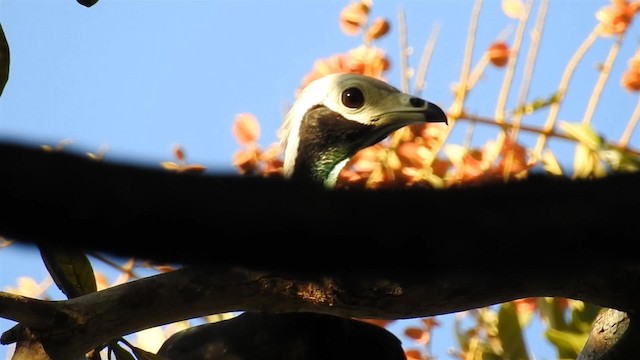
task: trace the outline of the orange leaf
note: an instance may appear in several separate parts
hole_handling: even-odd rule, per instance
[[[172,147],[172,151],[175,158],[179,161],[184,161],[185,159],[185,153],[183,148],[179,145],[175,145]]]
[[[419,343],[424,344],[428,343],[430,338],[430,332],[424,330],[420,328],[413,327],[409,327],[404,330],[404,334]]]
[[[236,152],[233,157],[233,165],[239,169],[240,174],[250,173],[256,170],[258,166],[258,154],[256,148],[252,148],[248,149],[244,149]]]
[[[368,29],[365,37],[369,40],[373,40],[378,39],[388,33],[390,29],[390,25],[388,21],[381,17],[376,18]]]
[[[621,86],[626,90],[631,92],[635,92],[640,90],[640,71],[633,69],[629,69],[624,72],[620,81]]]
[[[195,173],[200,173],[205,171],[206,170],[206,166],[198,164],[188,164],[190,165],[183,166],[181,169],[182,172]]]
[[[625,1],[619,1],[614,3],[614,5],[603,7],[595,14],[596,18],[600,21],[601,33],[604,36],[618,35],[624,33],[630,25],[637,10],[638,5],[634,3],[633,5]]]
[[[361,28],[368,21],[369,6],[364,3],[360,2],[355,2],[347,5],[341,12],[339,18],[339,24],[341,29],[346,35],[353,36],[358,34]]]
[[[389,324],[393,322],[395,320],[377,319],[362,319],[359,318],[355,319],[363,322],[365,322],[376,325],[380,327],[385,327]]]
[[[260,135],[260,127],[259,123],[257,119],[253,114],[247,113],[243,113],[236,115],[232,129],[233,134],[237,141],[242,145],[247,145],[256,142]]]
[[[510,56],[510,50],[508,45],[503,41],[497,41],[492,44],[487,51],[487,56],[489,60],[493,65],[498,67],[502,67],[507,64]]]
[[[421,321],[426,327],[427,329],[431,329],[435,327],[440,326],[440,324],[436,318],[436,317],[431,316],[433,317],[430,317],[422,318]]]
[[[420,351],[416,349],[411,349],[404,352],[407,359],[408,360],[420,360],[422,359],[422,355]]]
[[[418,144],[414,142],[404,142],[399,146],[397,150],[397,154],[401,161],[406,164],[420,167],[423,164],[428,161],[431,156],[430,151],[424,146]]]
[[[171,170],[178,170],[180,167],[180,165],[174,162],[166,161],[168,162],[162,162],[161,165],[164,169]]]

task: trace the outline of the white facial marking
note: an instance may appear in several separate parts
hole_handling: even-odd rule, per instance
[[[349,73],[327,75],[310,83],[301,91],[292,107],[285,117],[283,124],[279,131],[281,146],[284,151],[284,166],[285,177],[290,177],[294,168],[296,155],[298,151],[300,126],[306,112],[313,106],[322,105],[340,114],[348,120],[366,124],[370,124],[378,122],[382,124],[387,120],[386,114],[391,114],[406,113],[406,124],[400,121],[396,126],[412,123],[423,117],[420,113],[428,107],[427,103],[421,107],[412,106],[409,101],[413,96],[404,93],[384,81],[361,75]],[[342,103],[342,92],[352,87],[358,88],[364,95],[365,102],[362,106],[355,108],[349,108]]]

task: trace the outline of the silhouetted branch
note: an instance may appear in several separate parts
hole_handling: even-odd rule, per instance
[[[132,282],[55,304],[54,333],[46,326],[25,328],[24,338],[37,334],[51,350],[50,356],[91,350],[110,338],[160,324],[229,310],[310,311],[356,317],[405,318],[449,313],[532,296],[554,296],[578,299],[632,313],[640,302],[640,294],[635,290],[640,279],[635,253],[625,250],[638,229],[631,209],[640,202],[639,174],[618,175],[598,180],[579,181],[541,176],[518,182],[441,190],[423,189],[391,190],[331,190],[285,180],[221,175],[193,175],[96,161],[62,152],[50,152],[6,144],[0,145],[0,233],[19,242],[40,243],[173,263],[210,266],[206,268],[189,268]],[[550,258],[547,253],[569,254],[565,259]],[[7,316],[7,309],[0,307],[0,315]]]

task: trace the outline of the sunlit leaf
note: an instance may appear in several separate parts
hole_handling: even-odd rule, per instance
[[[363,25],[367,22],[370,9],[369,5],[364,2],[353,2],[346,5],[340,13],[339,18],[339,24],[342,31],[347,35],[353,36],[357,35]]]
[[[390,28],[389,21],[381,17],[378,17],[372,22],[367,31],[366,36],[367,39],[372,40],[378,39],[385,35],[389,32]]]
[[[540,312],[542,318],[551,328],[562,329],[566,329],[568,325],[567,326],[565,315],[565,308],[562,304],[559,298],[547,297],[541,297],[537,298],[538,308]]]
[[[592,328],[593,323],[595,320],[602,307],[597,305],[582,302],[582,306],[573,308],[570,321],[571,329],[578,333],[589,334]],[[578,300],[571,300],[575,303]]]
[[[524,5],[521,0],[502,0],[502,10],[505,15],[513,19],[518,19],[524,15]]]
[[[161,165],[164,169],[171,170],[177,170],[182,166],[174,162],[168,161],[165,162],[162,162]]]
[[[44,282],[40,284],[30,277],[25,276],[21,276],[16,279],[17,287],[9,286],[3,287],[3,291],[24,296],[35,298],[41,298],[43,294],[49,286],[50,284]]]
[[[578,334],[551,328],[545,332],[545,336],[551,343],[555,345],[561,358],[576,358],[581,351],[588,338],[588,333],[584,334]]]
[[[97,285],[93,269],[88,258],[83,252],[69,249],[60,250],[45,246],[39,246],[40,253],[46,267],[55,283],[68,298],[74,298],[79,296],[97,291]]]
[[[462,165],[464,156],[467,152],[466,148],[460,145],[454,144],[446,144],[443,149],[444,153],[447,157],[454,165],[458,166]]]
[[[205,171],[207,169],[206,166],[199,164],[190,164],[184,166],[180,169],[182,172],[193,173],[201,173]]]
[[[459,347],[464,351],[468,351],[470,346],[471,340],[475,335],[475,332],[472,330],[467,330],[463,329],[462,324],[464,318],[460,316],[456,316],[454,321],[454,325],[455,335],[458,342]]]
[[[185,161],[186,155],[185,156],[185,151],[183,147],[179,145],[173,145],[171,150],[175,159],[182,162],[183,161]]]
[[[564,174],[560,165],[552,151],[546,148],[542,155],[542,160],[543,168],[548,174],[560,176]]]
[[[404,334],[408,337],[421,344],[425,344],[429,342],[430,338],[430,332],[426,331],[423,329],[415,327],[409,327],[404,330]]]
[[[9,77],[10,59],[10,52],[8,43],[1,24],[0,25],[0,96],[4,89]]]
[[[407,359],[408,360],[421,360],[422,358],[422,353],[417,349],[410,349],[404,352]]]
[[[574,154],[574,178],[588,178],[592,176],[595,170],[596,166],[595,159],[592,155],[592,151],[581,143],[577,143]]]
[[[499,335],[504,353],[503,356],[504,359],[520,359],[524,360],[529,358],[528,354],[522,333],[522,330],[515,304],[512,302],[508,302],[501,305],[498,315],[498,327]]]
[[[136,360],[134,356],[129,352],[116,343],[112,343],[114,344],[109,345],[109,350],[112,351],[115,356],[115,360]]]
[[[260,125],[257,119],[253,114],[247,113],[242,113],[235,116],[234,123],[233,122],[232,132],[235,138],[240,145],[246,145],[256,142],[260,135]]]
[[[158,351],[166,339],[166,337],[162,327],[156,326],[139,331],[135,334],[136,338],[136,345],[141,348],[156,352]]]
[[[610,147],[605,149],[598,152],[601,159],[606,162],[613,172],[635,172],[640,170],[640,157],[624,153],[618,149]]]
[[[580,123],[571,123],[563,121],[558,124],[560,129],[564,131],[568,136],[577,141],[585,146],[590,150],[595,151],[601,150],[603,143],[603,139],[593,128],[588,125]]]

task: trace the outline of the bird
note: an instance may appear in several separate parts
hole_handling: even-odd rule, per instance
[[[434,122],[448,123],[446,113],[436,104],[403,92],[384,81],[373,77],[354,73],[333,73],[315,80],[302,89],[286,115],[278,132],[283,159],[284,178],[293,181],[305,181],[331,189],[335,188],[339,173],[355,153],[382,140],[394,131],[411,124]],[[157,354],[171,360],[336,360],[357,358],[371,360],[406,360],[400,340],[387,329],[351,318],[312,312],[271,313],[267,312],[245,312],[237,317],[220,322],[204,324],[180,331],[165,341]]]
[[[447,115],[438,105],[402,91],[382,80],[365,75],[353,73],[333,73],[312,81],[299,93],[294,103],[288,111],[278,132],[283,159],[284,178],[322,184],[327,188],[335,188],[340,171],[346,166],[349,159],[358,151],[381,141],[394,131],[411,124],[431,122],[441,122],[448,124]]]
[[[399,339],[389,331],[379,326],[358,320],[325,314],[308,312],[269,313],[245,312],[235,317],[217,322],[198,325],[177,332],[164,342],[157,354],[168,360],[351,360],[355,359],[378,360],[407,360]]]

